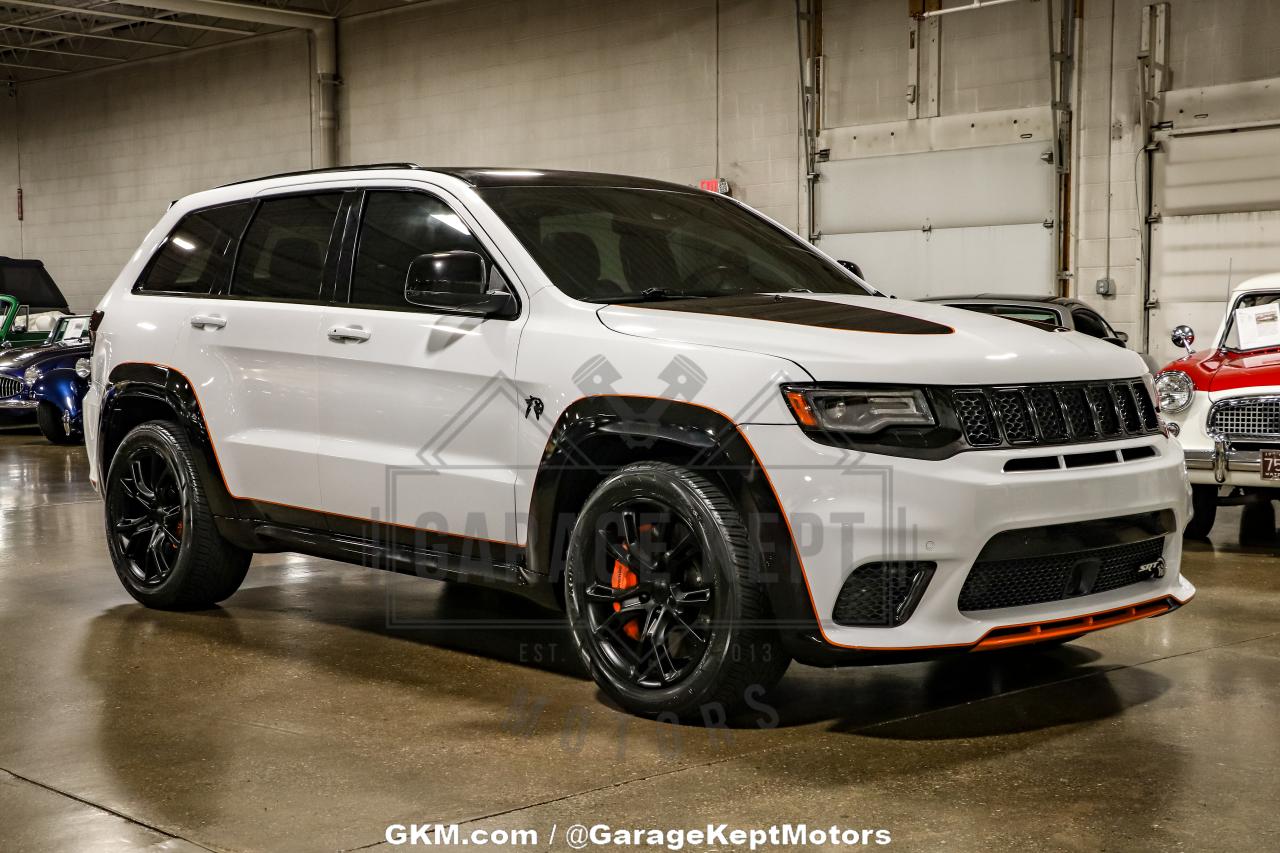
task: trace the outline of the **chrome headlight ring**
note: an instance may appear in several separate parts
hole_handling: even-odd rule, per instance
[[[1155,389],[1159,399],[1161,412],[1167,414],[1177,414],[1189,408],[1194,398],[1195,386],[1189,375],[1182,371],[1175,370],[1161,372],[1155,379]]]

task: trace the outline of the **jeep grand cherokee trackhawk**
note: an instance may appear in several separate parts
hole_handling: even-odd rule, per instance
[[[1195,590],[1178,572],[1189,497],[1181,449],[1163,430],[1139,356],[1073,332],[934,305],[873,297],[838,263],[737,201],[677,185],[621,176],[511,169],[425,169],[406,164],[283,175],[197,193],[175,203],[135,253],[97,309],[86,422],[93,479],[104,495],[109,551],[125,589],[147,607],[206,608],[236,592],[254,552],[293,551],[445,579],[500,585],[564,610],[583,662],[607,694],[632,712],[683,716],[738,705],[777,682],[790,660],[826,665],[1053,642],[1178,608]]]

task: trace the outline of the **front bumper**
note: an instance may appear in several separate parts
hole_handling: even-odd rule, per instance
[[[33,410],[38,407],[38,401],[30,399],[20,398],[10,398],[8,399],[0,400],[0,410],[18,411]]]
[[[972,649],[985,639],[1013,627],[1080,619],[1078,633],[1119,623],[1112,618],[1131,608],[1167,600],[1172,608],[1191,599],[1195,588],[1180,575],[1181,532],[1189,517],[1189,493],[1181,450],[1176,442],[1158,435],[1101,443],[1063,447],[962,452],[947,460],[935,461],[848,452],[812,442],[792,426],[752,425],[743,429],[764,467],[789,523],[799,552],[804,585],[819,625],[815,641],[828,647],[865,652],[909,652]],[[1004,531],[1162,511],[1170,510],[1175,518],[1174,531],[1163,539],[1164,576],[1103,592],[1026,606],[961,612],[958,603],[962,587],[978,555],[995,535]],[[911,617],[897,627],[854,627],[837,624],[831,616],[841,588],[854,568],[876,562],[929,561],[937,566]],[[1154,456],[1087,467],[1009,472],[1004,467],[1013,458],[1126,449],[1149,446]],[[1136,618],[1157,613],[1134,611]]]

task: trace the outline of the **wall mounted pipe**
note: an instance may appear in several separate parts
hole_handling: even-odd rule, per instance
[[[325,168],[337,165],[337,139],[336,88],[339,83],[337,63],[336,26],[333,18],[323,14],[265,7],[228,0],[122,0],[126,5],[184,14],[190,14],[286,28],[304,29],[310,33],[311,56],[312,126],[312,168]]]

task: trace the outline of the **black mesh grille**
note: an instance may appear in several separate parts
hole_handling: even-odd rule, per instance
[[[989,446],[1002,444],[1002,440],[993,418],[990,406],[984,393],[980,390],[963,390],[954,392],[953,401],[958,419],[969,443],[975,446]]]
[[[931,562],[908,562],[886,563],[863,564],[852,572],[842,587],[833,610],[833,619],[837,624],[853,626],[893,626],[906,622],[937,565]]]
[[[1012,387],[958,389],[951,391],[951,398],[958,424],[968,444],[975,447],[1022,446],[1070,442],[1083,442],[1153,434],[1159,429],[1155,408],[1145,385],[1141,381],[1127,380],[1115,382],[1028,385]]]
[[[1157,414],[1149,392],[1144,383],[1138,382],[1130,386],[1137,401],[1143,427],[1149,430],[1157,430],[1159,425]]]
[[[1036,419],[1040,426],[1042,437],[1046,440],[1062,440],[1068,436],[1067,427],[1062,408],[1058,400],[1058,396],[1054,390],[1044,387],[1033,387],[1027,393]]]
[[[1149,579],[1153,576],[1141,568],[1161,559],[1163,554],[1164,536],[1138,542],[1037,557],[975,563],[964,584],[959,599],[959,610],[970,611],[1032,605],[1117,589]]]
[[[993,392],[993,399],[1007,441],[1012,444],[1034,443],[1036,436],[1022,392],[1017,389],[1001,389]]]
[[[1131,387],[1127,385],[1116,385],[1111,388],[1124,428],[1128,432],[1132,433],[1141,431],[1142,425]]]
[[[1087,398],[1085,388],[1077,386],[1060,389],[1060,394],[1066,410],[1072,436],[1078,439],[1086,439],[1096,437],[1097,429],[1091,407]]]
[[[1119,417],[1109,390],[1106,386],[1088,386],[1087,392],[1091,405],[1096,415],[1100,434],[1104,437],[1114,437],[1120,433],[1120,426]]]

